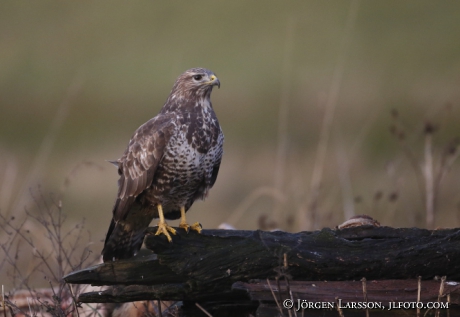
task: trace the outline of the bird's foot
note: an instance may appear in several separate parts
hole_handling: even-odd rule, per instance
[[[200,235],[202,230],[202,225],[198,222],[196,222],[190,226],[191,230],[197,231]]]
[[[170,243],[171,241],[172,243],[172,239],[169,233],[170,232],[174,235],[176,234],[176,230],[170,226],[165,222],[159,222],[158,225],[158,229],[156,233],[154,234],[157,235],[164,234]]]
[[[195,224],[190,225],[185,222],[181,221],[181,224],[180,222],[179,227],[184,229],[188,234],[189,230],[190,229],[196,231],[199,233],[201,233],[202,229],[202,227],[200,223],[199,222],[193,223]]]

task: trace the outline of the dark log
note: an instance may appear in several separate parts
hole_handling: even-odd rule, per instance
[[[253,279],[274,278],[282,274],[283,260],[286,253],[288,266],[287,273],[293,281],[322,281],[359,280],[364,277],[370,280],[415,278],[420,275],[425,279],[432,279],[435,275],[447,276],[449,280],[460,280],[460,229],[437,230],[433,231],[415,228],[396,229],[387,227],[367,227],[343,228],[342,230],[324,229],[320,231],[295,233],[252,231],[204,230],[202,235],[192,232],[186,234],[183,229],[178,229],[178,235],[173,237],[173,243],[169,243],[163,236],[146,236],[145,243],[147,247],[155,252],[158,257],[150,256],[124,261],[110,262],[72,273],[64,278],[69,283],[103,285],[123,284],[128,285],[149,285],[147,288],[101,295],[101,301],[128,301],[136,299],[176,299],[197,300],[238,298],[241,294],[236,295],[231,292],[231,285],[238,281],[247,282]],[[79,300],[98,302],[97,297],[82,295]],[[169,286],[161,286],[166,282]],[[141,291],[146,296],[142,298]]]
[[[244,281],[257,278],[270,278],[277,275],[275,269],[283,264],[283,254],[287,254],[290,275],[296,280],[351,280],[364,278],[371,279],[406,279],[421,276],[425,279],[446,275],[453,280],[460,279],[460,229],[436,230],[429,230],[414,228],[397,229],[386,227],[357,227],[340,230],[324,229],[320,231],[293,233],[280,232],[207,230],[201,235],[193,233],[187,235],[182,233],[170,244],[164,237],[148,236],[145,241],[147,248],[155,252],[161,265],[166,265],[177,274],[186,274],[188,278],[207,285],[222,280]]]

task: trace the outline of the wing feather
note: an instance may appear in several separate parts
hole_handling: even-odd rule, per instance
[[[126,150],[122,157],[118,161],[120,178],[118,182],[119,186],[117,203],[114,208],[113,213],[115,221],[125,218],[135,197],[151,186],[155,173],[176,126],[176,117],[170,114],[160,114],[147,122],[137,129],[130,141]]]

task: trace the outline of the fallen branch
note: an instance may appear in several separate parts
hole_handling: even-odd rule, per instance
[[[80,301],[89,302],[118,302],[149,299],[188,300],[224,299],[237,296],[230,290],[234,282],[248,282],[253,279],[275,278],[283,265],[283,255],[287,254],[288,272],[293,281],[319,281],[360,280],[364,277],[368,280],[423,278],[431,279],[435,276],[447,276],[449,280],[460,280],[460,229],[436,230],[428,230],[415,228],[399,229],[380,227],[363,226],[341,230],[325,229],[320,231],[296,233],[253,231],[205,230],[202,235],[192,232],[186,234],[183,230],[179,229],[171,244],[163,237],[148,235],[144,244],[156,254],[123,261],[109,262],[69,274],[64,279],[69,283],[100,285],[132,285],[128,287],[119,287],[105,292],[87,293],[80,296]]]

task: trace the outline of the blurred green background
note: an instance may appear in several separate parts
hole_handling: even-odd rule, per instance
[[[433,155],[435,168],[445,172],[437,190],[435,226],[460,226],[458,214],[460,176],[458,164],[440,166],[444,158],[454,159],[457,152],[442,156],[446,147],[460,132],[459,118],[460,74],[460,1],[304,1],[51,1],[1,1],[0,6],[0,204],[2,214],[18,215],[35,206],[30,192],[60,196],[69,225],[84,218],[96,244],[93,248],[96,253],[101,250],[117,189],[117,170],[105,161],[120,158],[134,130],[159,111],[178,75],[191,67],[206,67],[215,72],[223,85],[212,94],[213,105],[225,134],[225,151],[219,177],[207,200],[195,203],[188,215],[190,222],[200,221],[204,228],[214,228],[225,221],[239,229],[278,228],[291,231],[308,230],[337,225],[354,214],[368,214],[387,226],[425,226],[424,181],[413,167],[424,163],[425,126],[428,121],[439,128],[433,136]],[[395,116],[404,132],[404,145],[389,131]],[[331,122],[323,124],[328,112]],[[398,115],[391,116],[391,109],[397,109]]]

